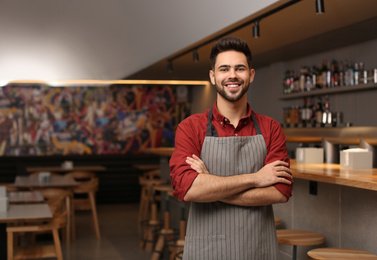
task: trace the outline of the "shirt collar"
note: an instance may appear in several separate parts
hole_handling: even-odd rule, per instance
[[[212,109],[213,117],[217,122],[229,122],[229,120],[224,120],[227,118],[221,114],[218,110],[217,105],[217,101],[215,101],[215,102]],[[251,120],[251,114],[252,112],[251,107],[249,103],[247,103],[247,115],[239,120],[242,121]]]

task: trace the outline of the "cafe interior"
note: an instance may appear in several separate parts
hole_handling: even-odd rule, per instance
[[[280,259],[377,259],[377,125],[377,33],[377,0],[323,0],[213,1],[99,1],[35,1],[3,1],[0,5],[0,185],[0,259],[131,260],[183,259],[186,227],[190,204],[174,198],[170,177],[169,160],[174,150],[175,132],[179,123],[190,115],[206,111],[216,101],[216,91],[209,80],[211,46],[220,38],[232,35],[246,40],[253,54],[252,66],[257,72],[246,96],[253,111],[273,118],[280,123],[286,136],[287,150],[294,180],[292,196],[287,203],[273,205]]]

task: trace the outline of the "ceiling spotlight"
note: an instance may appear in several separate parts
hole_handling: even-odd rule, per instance
[[[259,21],[260,20],[256,20],[254,21],[253,32],[253,37],[256,38],[260,37]]]
[[[325,12],[324,7],[324,0],[316,0],[316,13],[319,14],[323,14]]]
[[[173,71],[172,61],[170,60],[168,60],[168,62],[167,69],[168,73],[172,73]]]
[[[193,59],[195,63],[199,62],[199,57],[197,51],[197,49],[194,49],[193,52]]]

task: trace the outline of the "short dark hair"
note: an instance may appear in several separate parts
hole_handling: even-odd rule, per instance
[[[233,36],[228,36],[217,41],[213,47],[212,48],[210,56],[210,60],[212,68],[213,69],[215,65],[218,54],[227,51],[235,50],[234,51],[242,52],[246,57],[249,68],[251,68],[252,56],[252,54],[249,48],[247,43],[241,39],[237,38]]]

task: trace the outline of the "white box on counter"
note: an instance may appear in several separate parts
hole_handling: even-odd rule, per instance
[[[345,168],[358,169],[368,169],[373,168],[373,155],[372,151],[368,151],[367,149],[355,148],[351,149],[349,149],[341,151],[340,152],[340,166]]]
[[[324,161],[324,149],[322,148],[307,147],[303,148],[296,148],[296,161],[302,163],[323,163]]]

